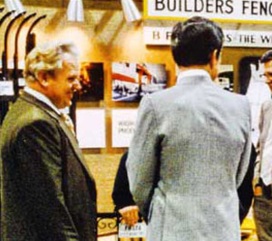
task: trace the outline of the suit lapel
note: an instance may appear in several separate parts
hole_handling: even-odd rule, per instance
[[[78,142],[75,136],[69,129],[67,125],[64,121],[59,115],[58,117],[58,121],[60,126],[68,138],[68,139],[70,143],[73,148],[74,151],[78,157],[80,161],[90,175],[91,175],[88,168],[82,153],[81,150],[78,145]]]
[[[263,140],[266,140],[267,138],[268,132],[269,134],[269,129],[271,128],[271,124],[272,112],[272,106],[270,103],[268,107],[267,106],[267,111],[266,109],[264,115],[265,121],[264,119],[263,134],[264,132]]]
[[[75,137],[59,114],[57,113],[51,108],[46,104],[40,101],[36,98],[35,97],[24,92],[23,92],[21,96],[22,99],[33,104],[42,109],[55,120],[56,120],[63,131],[67,137],[74,151],[74,152],[90,176],[92,177],[92,176],[89,170],[85,161],[82,153],[80,147],[79,149],[78,143],[76,137]]]

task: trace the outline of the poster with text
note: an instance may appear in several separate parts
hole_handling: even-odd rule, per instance
[[[104,99],[104,76],[103,63],[82,62],[81,64],[80,75],[80,82],[82,89],[79,91],[78,96],[78,101],[86,102],[89,101],[99,101]]]
[[[76,110],[76,129],[77,137],[79,144],[80,148],[102,148],[106,147],[105,132],[105,110],[103,109],[99,109],[81,108]]]
[[[137,109],[113,109],[112,112],[112,146],[115,147],[129,147],[129,145],[135,129],[135,124],[137,116]]]
[[[135,102],[140,101],[141,98],[148,93],[152,93],[167,88],[167,76],[166,69],[164,64],[137,63],[118,62],[114,62],[112,65],[112,101]]]

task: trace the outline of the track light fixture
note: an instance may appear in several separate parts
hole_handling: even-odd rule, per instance
[[[21,14],[25,12],[25,10],[20,0],[5,0],[5,5],[8,11],[16,11],[14,12],[15,14],[16,15]]]
[[[83,22],[84,20],[84,12],[82,0],[70,0],[69,5],[68,3],[67,13],[67,17],[68,21],[72,21]]]
[[[137,7],[133,1],[134,0],[121,0],[121,3],[123,10],[124,15],[127,22],[135,22],[141,20],[142,16]]]

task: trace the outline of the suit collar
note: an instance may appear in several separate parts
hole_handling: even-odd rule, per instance
[[[197,76],[205,76],[209,77],[210,76],[208,72],[206,70],[202,69],[192,69],[188,70],[182,71],[179,73],[179,77],[180,77],[183,78],[181,77]]]
[[[91,177],[91,174],[86,164],[80,148],[78,147],[78,143],[76,138],[70,130],[62,118],[61,118],[59,113],[58,113],[50,106],[36,98],[34,96],[23,91],[21,95],[20,94],[20,98],[42,109],[49,115],[58,122],[59,125],[67,137],[74,151],[78,157],[78,158],[86,170],[89,174]]]
[[[202,69],[189,69],[191,70],[186,70],[179,73],[177,80],[177,84],[196,84],[201,80],[211,80],[211,78],[208,72]]]
[[[25,92],[33,96],[40,101],[43,102],[49,106],[56,112],[59,114],[60,114],[58,109],[52,102],[48,97],[41,93],[27,86],[24,88],[24,92]]]
[[[202,83],[208,83],[212,84],[213,82],[211,78],[208,74],[207,72],[203,71],[202,73],[198,72],[195,72],[195,75],[193,72],[184,74],[182,73],[178,75],[177,81],[177,85],[194,85]]]
[[[24,99],[23,100],[28,102],[36,106],[45,111],[52,117],[55,119],[58,119],[59,113],[49,105],[43,101],[42,101],[31,94],[30,94],[25,91],[24,91],[20,94],[20,98]]]
[[[60,126],[66,135],[73,148],[74,151],[79,158],[79,159],[81,163],[89,174],[91,178],[92,176],[92,175],[89,170],[86,163],[80,148],[79,148],[77,139],[76,138],[76,137],[71,131],[68,127],[66,123],[64,121],[59,115],[58,117],[58,122]]]

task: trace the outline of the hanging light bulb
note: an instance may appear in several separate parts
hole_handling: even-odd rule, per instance
[[[133,22],[141,20],[142,17],[138,9],[133,1],[134,0],[121,0],[121,3],[123,10],[124,15],[127,22]]]
[[[8,11],[15,11],[15,15],[21,14],[25,12],[25,10],[20,0],[5,0],[5,5]]]
[[[69,5],[68,3],[67,13],[67,17],[68,21],[74,21],[83,22],[84,20],[84,12],[82,0],[70,0]]]

